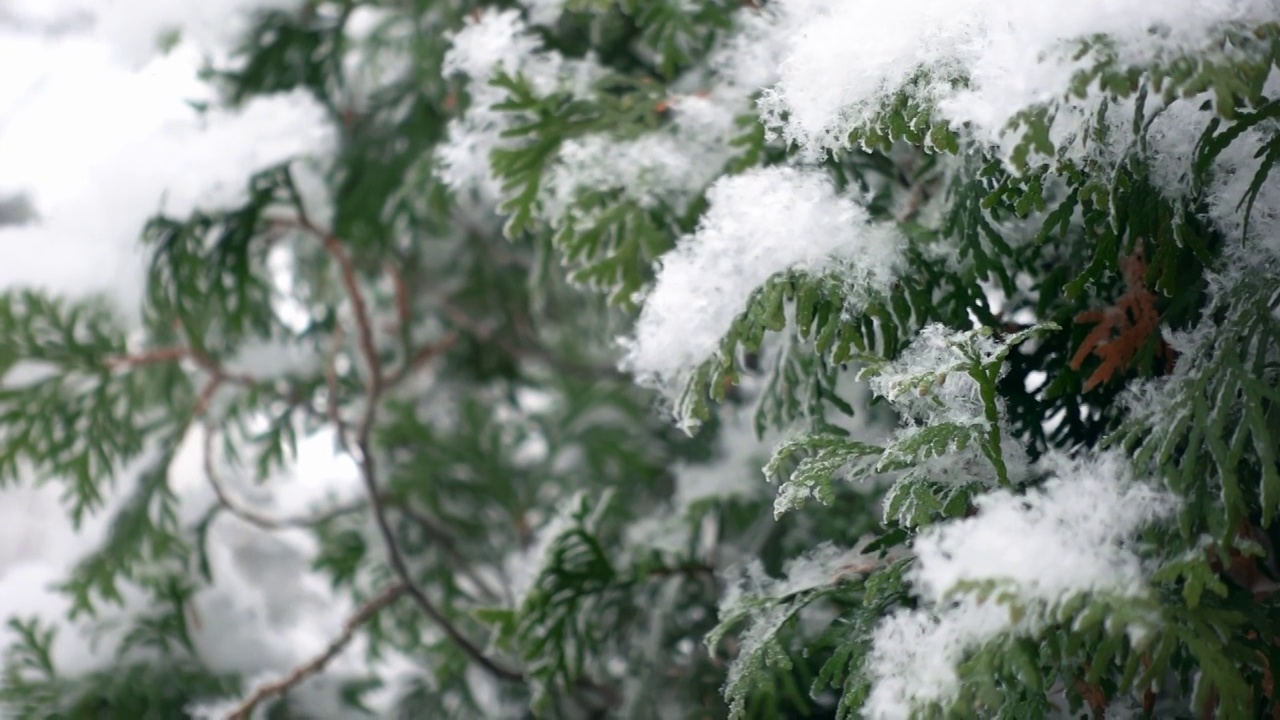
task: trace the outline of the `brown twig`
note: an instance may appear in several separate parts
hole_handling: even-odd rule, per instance
[[[386,547],[389,563],[410,596],[424,613],[437,625],[452,642],[475,662],[496,678],[507,681],[524,682],[523,673],[499,663],[490,657],[454,625],[416,583],[405,561],[387,515],[387,509],[379,485],[377,465],[372,448],[372,431],[376,422],[379,403],[388,386],[377,348],[367,302],[360,288],[354,265],[339,239],[311,222],[306,216],[300,214],[295,224],[321,240],[327,253],[338,266],[341,284],[352,307],[359,346],[367,369],[365,410],[355,430],[354,449],[375,521]],[[447,339],[416,355],[416,362],[419,367],[445,350],[453,341]],[[400,372],[392,375],[396,380],[404,376]]]
[[[395,305],[397,313],[397,329],[402,332],[407,332],[411,323],[411,305],[408,284],[393,262],[387,261],[385,268],[392,281],[395,292]]]
[[[371,430],[376,418],[376,410],[380,392],[374,392],[375,382],[371,377],[369,396],[365,414],[358,428],[355,446],[358,452],[362,477],[369,497],[375,521],[382,536],[392,568],[405,585],[406,590],[422,610],[445,634],[448,638],[475,662],[495,677],[502,680],[518,682],[525,680],[523,673],[505,666],[487,656],[483,650],[463,634],[443,613],[415,582],[402,554],[390,523],[379,487],[376,462],[372,451]]]
[[[210,377],[199,392],[192,414],[192,420],[203,417],[218,389],[228,383],[246,387],[252,387],[260,384],[261,380],[248,374],[229,372],[212,357],[192,346],[173,346],[151,349],[135,354],[107,358],[106,365],[113,370],[127,368],[131,369],[147,365],[177,362],[190,360]]]
[[[394,387],[416,372],[423,366],[456,344],[458,337],[457,332],[451,332],[439,340],[421,347],[410,356],[399,368],[384,379],[386,388]]]
[[[365,506],[366,502],[352,503],[338,506],[312,516],[276,518],[258,512],[232,497],[223,484],[214,466],[213,457],[213,442],[216,432],[206,423],[204,428],[203,459],[204,473],[221,506],[233,515],[250,524],[267,531],[276,531],[294,528],[307,528],[317,526],[340,516],[360,510]]]
[[[492,343],[497,349],[516,360],[530,358],[544,362],[556,370],[577,376],[586,376],[603,380],[625,380],[626,376],[616,368],[593,366],[568,360],[557,356],[530,337],[531,332],[527,328],[523,333],[529,344],[521,345],[497,332],[496,328],[486,326],[452,303],[446,300],[440,303],[440,309],[452,323],[480,341]]]
[[[304,664],[296,668],[283,678],[260,686],[227,716],[227,720],[247,720],[258,705],[270,698],[284,694],[308,678],[319,673],[348,646],[361,626],[368,622],[382,610],[391,605],[405,593],[406,587],[401,583],[396,583],[387,588],[364,605],[344,623],[341,634],[331,642],[323,652]]]
[[[650,578],[664,578],[676,576],[705,576],[714,578],[715,568],[707,563],[693,561],[671,566],[663,566],[651,568],[645,574]]]
[[[440,521],[429,515],[418,511],[384,492],[384,502],[388,502],[399,514],[413,523],[438,546],[455,572],[469,580],[479,592],[491,600],[496,601],[503,597],[471,564],[459,549],[456,537]]]
[[[135,354],[107,358],[106,363],[110,369],[133,368],[154,364],[159,364],[189,360],[211,377],[219,381],[248,386],[259,384],[260,380],[248,374],[229,372],[215,360],[204,352],[189,346],[171,346],[151,349]]]
[[[190,350],[186,347],[164,347],[146,350],[136,354],[108,358],[106,362],[109,368],[114,369],[139,367],[151,364],[159,364],[179,361],[190,357]]]
[[[366,369],[369,374],[369,388],[377,394],[381,393],[383,379],[381,362],[378,356],[377,348],[367,303],[359,289],[358,280],[353,262],[340,241],[334,235],[317,230],[320,236],[326,251],[338,266],[342,283],[355,316],[358,344],[365,361]]]
[[[895,221],[901,224],[913,220],[918,213],[924,202],[926,196],[924,184],[917,183],[911,186],[905,205],[895,214]]]
[[[234,498],[223,483],[214,465],[213,458],[213,442],[216,431],[206,423],[204,427],[203,458],[204,473],[220,505],[231,514],[245,522],[266,531],[276,531],[299,528],[310,528],[323,524],[341,516],[353,513],[369,507],[366,500],[336,506],[325,511],[310,516],[277,518],[256,511]],[[435,519],[397,502],[395,498],[383,493],[382,500],[394,506],[397,511],[415,524],[440,547],[451,563],[455,571],[469,579],[479,591],[494,599],[501,597],[480,575],[471,569],[466,559],[457,548],[457,541],[449,531]]]

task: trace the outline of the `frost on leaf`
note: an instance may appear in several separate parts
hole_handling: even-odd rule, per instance
[[[737,577],[729,577],[729,585],[720,602],[719,623],[707,637],[707,645],[714,652],[731,629],[746,621],[746,627],[737,637],[737,653],[729,667],[724,693],[730,704],[730,718],[738,719],[746,716],[746,697],[755,687],[772,683],[770,671],[790,669],[792,662],[780,637],[788,623],[825,594],[854,579],[863,577],[878,565],[878,558],[862,553],[860,548],[841,548],[829,543],[823,543],[806,554],[785,563],[781,578],[767,576],[758,560],[739,568]]]
[[[541,40],[531,32],[517,10],[500,11],[489,9],[472,17],[465,26],[450,38],[451,48],[445,57],[443,70],[446,76],[459,75],[467,77],[471,104],[466,113],[449,123],[449,139],[437,148],[441,166],[439,173],[444,182],[457,192],[478,190],[483,200],[493,204],[502,194],[502,185],[494,175],[490,160],[494,150],[512,144],[504,134],[517,122],[517,115],[495,108],[507,98],[503,90],[491,83],[501,75],[521,78],[538,92],[545,93],[564,88],[581,94],[596,74],[596,65],[591,59],[569,60],[556,52],[544,49]]]

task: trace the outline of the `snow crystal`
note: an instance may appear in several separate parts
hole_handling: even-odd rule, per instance
[[[875,558],[863,554],[859,547],[842,548],[827,541],[800,556],[789,560],[784,564],[781,578],[768,577],[758,559],[731,570],[719,606],[719,615],[722,620],[742,611],[753,599],[781,599],[805,591],[829,586],[864,573],[876,563]]]
[[[1130,593],[1141,587],[1142,575],[1139,560],[1122,542],[1137,529],[1173,511],[1172,496],[1145,485],[1133,483],[1122,455],[1106,454],[1090,462],[1055,459],[1049,463],[1055,477],[1042,488],[1022,497],[1003,490],[975,500],[979,513],[976,517],[945,524],[930,531],[915,544],[920,564],[916,588],[926,597],[939,601],[950,588],[963,581],[997,580],[1017,583],[1020,596],[1052,602],[1080,590],[1106,589],[1111,592]]]
[[[989,363],[1001,346],[992,337],[971,332],[958,332],[936,323],[924,327],[897,359],[883,367],[870,381],[873,392],[892,401],[909,420],[921,420],[928,424],[951,422],[962,424],[985,424],[984,407],[977,382],[962,369],[956,370],[956,366],[966,366],[972,362],[965,354],[966,350],[973,350],[981,363]]]
[[[598,192],[616,190],[643,208],[652,208],[663,202],[682,213],[687,203],[719,176],[736,151],[729,143],[735,132],[735,116],[730,108],[707,97],[693,95],[672,98],[669,103],[672,120],[660,130],[627,140],[616,140],[598,133],[567,141],[548,175],[543,193],[543,215],[552,222],[574,222],[573,218],[563,218],[582,189]]]
[[[1081,461],[1052,457],[1045,462],[1053,477],[1043,486],[1022,496],[1001,490],[976,499],[978,515],[927,529],[913,545],[918,561],[912,580],[924,606],[919,610],[899,612],[884,621],[874,633],[871,672],[875,682],[867,707],[869,718],[907,717],[912,704],[946,698],[957,690],[956,665],[967,652],[1005,632],[1035,633],[1039,615],[1031,611],[1017,624],[1004,604],[980,601],[971,594],[952,597],[959,584],[989,581],[1011,590],[1019,602],[1046,609],[1082,591],[1137,597],[1146,593],[1142,561],[1128,541],[1142,527],[1172,514],[1176,500],[1169,494],[1133,480],[1124,456],[1111,452]]]
[[[440,178],[455,191],[478,191],[484,200],[493,203],[500,195],[500,185],[493,176],[489,163],[490,152],[507,142],[502,136],[515,119],[513,114],[494,110],[492,106],[505,98],[505,91],[491,86],[490,81],[500,72],[523,76],[539,94],[562,88],[583,96],[600,70],[594,59],[568,60],[554,51],[541,51],[542,43],[529,29],[517,10],[489,10],[469,19],[464,28],[450,36],[451,46],[445,57],[444,75],[465,75],[470,81],[471,105],[464,116],[451,121],[448,140],[439,147]]]
[[[780,82],[763,98],[761,108],[766,121],[814,155],[846,146],[849,132],[876,112],[885,95],[913,84],[910,93],[918,100],[933,104],[953,123],[969,123],[976,132],[994,137],[1004,130],[1013,114],[1027,107],[1062,95],[1079,61],[1072,60],[1070,41],[1104,33],[1114,39],[1123,61],[1141,62],[1164,50],[1201,44],[1207,30],[1225,21],[1274,21],[1274,0],[1176,0],[1154,3],[1143,0],[1058,0],[1030,3],[1019,0],[913,0],[875,4],[817,0],[784,0],[778,4],[775,28],[785,36]]]
[[[641,381],[678,394],[690,371],[712,354],[753,291],[777,273],[793,269],[818,272],[839,267],[857,291],[884,291],[891,282],[903,242],[895,227],[872,223],[866,209],[838,194],[827,176],[818,170],[772,167],[724,178],[707,190],[709,207],[694,235],[682,239],[675,249],[662,258],[655,285],[647,296],[625,364]]]
[[[513,10],[501,11],[490,10],[467,22],[466,27],[450,36],[451,47],[446,55],[443,69],[446,75],[460,74],[482,83],[500,70],[513,74],[522,71],[542,46],[537,37],[527,32],[527,27],[518,12]]]
[[[913,706],[944,700],[955,692],[958,681],[956,666],[967,651],[1009,629],[1010,623],[1008,609],[994,602],[983,603],[972,597],[966,597],[944,612],[934,615],[919,611],[899,610],[883,620],[874,633],[871,671],[874,678],[873,689],[864,707],[865,717],[875,720],[899,720],[913,716]]]

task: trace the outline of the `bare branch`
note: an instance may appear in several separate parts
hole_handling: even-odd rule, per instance
[[[495,328],[488,327],[473,318],[463,310],[447,300],[441,302],[441,309],[451,322],[479,340],[492,343],[501,351],[516,360],[530,358],[541,361],[558,371],[577,376],[584,376],[604,380],[625,380],[626,376],[616,368],[596,366],[579,363],[557,356],[542,345],[533,336],[531,328],[524,328],[521,333],[524,337],[525,344],[515,342],[497,332]]]
[[[484,651],[461,632],[413,580],[412,575],[405,561],[390,523],[379,487],[376,462],[371,449],[371,428],[376,419],[377,394],[371,391],[365,415],[357,432],[356,446],[358,450],[361,472],[376,523],[384,541],[391,566],[404,585],[406,590],[422,610],[445,634],[448,638],[474,661],[496,678],[508,681],[521,682],[525,679],[523,673],[499,663],[486,655]]]
[[[343,331],[341,325],[336,325],[325,364],[326,400],[326,413],[329,421],[333,426],[340,445],[346,451],[347,435],[346,424],[340,413],[340,398],[336,362],[343,340]]]
[[[359,346],[367,367],[365,411],[355,431],[354,447],[374,518],[385,544],[390,564],[407,592],[421,609],[445,634],[448,638],[475,662],[499,680],[524,681],[524,674],[495,661],[456,627],[415,582],[401,551],[387,515],[384,495],[381,491],[371,438],[383,392],[388,387],[376,344],[371,318],[351,259],[339,239],[314,224],[303,214],[295,222],[296,226],[309,232],[321,240],[326,251],[338,266],[342,285],[352,306]],[[416,365],[411,361],[406,367],[418,367],[450,346],[454,340],[448,337],[415,354]],[[406,373],[398,372],[391,377],[397,381],[402,379]]]
[[[272,697],[284,694],[308,678],[319,673],[350,644],[359,628],[401,597],[406,589],[403,584],[397,583],[390,586],[364,605],[344,623],[342,631],[321,654],[295,669],[279,680],[260,686],[227,716],[227,720],[247,720],[258,705]]]
[[[231,496],[222,482],[214,466],[213,457],[213,442],[216,432],[207,422],[204,428],[203,459],[204,473],[220,504],[233,515],[254,526],[267,531],[276,531],[295,528],[308,528],[322,524],[342,515],[358,511],[367,505],[364,501],[337,506],[312,516],[275,518],[258,512]]]
[[[432,360],[456,344],[458,337],[457,333],[450,333],[438,341],[425,345],[412,354],[401,367],[385,379],[386,388],[394,387]]]

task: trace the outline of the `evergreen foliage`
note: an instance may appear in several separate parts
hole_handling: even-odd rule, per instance
[[[149,257],[142,313],[32,289],[5,290],[0,307],[0,483],[60,483],[69,523],[106,513],[110,532],[64,578],[72,615],[57,627],[35,618],[11,618],[0,701],[13,718],[328,717],[1156,717],[1279,718],[1280,548],[1280,224],[1280,18],[1246,10],[1190,30],[1161,25],[1061,39],[1040,61],[1064,71],[993,125],[960,107],[985,81],[976,62],[912,60],[863,97],[808,21],[839,25],[840,3],[649,0],[346,0],[259,12],[234,56],[206,71],[226,108],[299,90],[326,111],[337,148],[253,173],[233,205],[154,217],[140,235]],[[197,600],[216,586],[231,537],[268,555],[273,535],[308,538],[307,564],[354,613],[332,648],[301,669],[210,662]],[[362,492],[295,517],[257,507],[319,432],[355,467]],[[54,638],[93,631],[103,638],[94,667],[63,670]],[[829,123],[808,87],[826,82],[841,97]],[[833,67],[830,80],[801,75],[817,56]],[[363,652],[357,672],[330,665],[341,652]],[[177,487],[194,464],[204,496]]]

